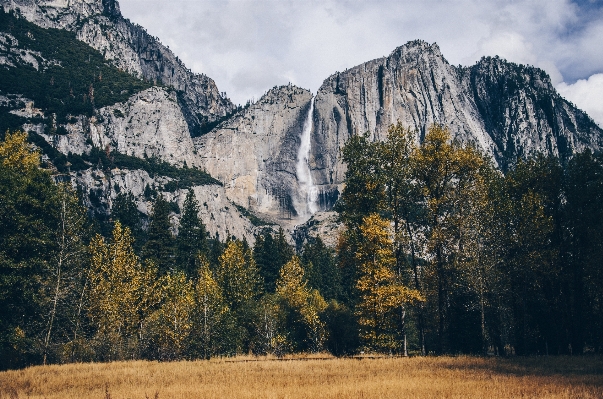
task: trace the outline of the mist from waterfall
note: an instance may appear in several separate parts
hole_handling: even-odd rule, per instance
[[[302,209],[296,209],[301,217],[308,218],[318,210],[317,202],[318,196],[318,190],[314,184],[310,170],[309,161],[311,146],[311,133],[313,129],[313,119],[314,103],[315,97],[312,97],[309,111],[304,124],[302,134],[300,138],[301,142],[297,157],[296,171],[299,188],[299,196],[303,203],[298,207]]]

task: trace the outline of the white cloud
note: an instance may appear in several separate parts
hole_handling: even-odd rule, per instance
[[[420,39],[438,43],[444,56],[453,64],[471,65],[482,57],[498,55],[513,62],[530,64],[542,68],[550,74],[554,84],[562,82],[572,83],[603,71],[603,5],[601,0],[577,3],[571,0],[456,0],[452,2],[437,0],[373,0],[369,2],[354,0],[169,0],[120,0],[122,14],[142,25],[166,44],[194,71],[205,73],[216,81],[220,91],[225,91],[235,103],[243,103],[252,97],[258,98],[272,86],[291,82],[315,92],[325,78],[333,73],[391,53],[395,48],[411,40]]]
[[[557,84],[557,90],[561,95],[575,104],[579,108],[585,111],[599,126],[603,128],[603,74],[596,74],[589,77],[587,80],[581,79],[574,83],[569,85],[565,83]]]

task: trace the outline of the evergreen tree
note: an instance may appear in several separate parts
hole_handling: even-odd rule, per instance
[[[119,221],[123,227],[129,228],[134,239],[134,245],[136,249],[140,250],[142,247],[145,241],[144,233],[142,227],[142,213],[138,210],[133,193],[119,193],[113,203],[111,211],[111,217],[114,222]]]
[[[253,252],[254,258],[264,282],[264,290],[271,293],[275,292],[275,284],[282,266],[290,260],[294,254],[292,246],[288,244],[283,230],[281,227],[275,238],[271,233],[267,232],[263,235],[256,237],[256,241]]]
[[[184,204],[176,241],[177,251],[177,262],[178,268],[182,269],[189,278],[194,277],[196,273],[196,260],[199,253],[207,255],[209,250],[207,239],[207,232],[205,226],[199,217],[199,204],[192,189],[189,189]]]
[[[145,261],[150,261],[157,265],[159,270],[160,276],[175,268],[175,240],[172,234],[169,216],[170,210],[169,204],[160,194],[155,201],[151,215],[147,235],[148,238],[142,250],[142,254]]]
[[[60,360],[61,348],[73,337],[72,322],[75,317],[74,311],[77,302],[73,300],[73,293],[80,290],[82,269],[80,263],[87,234],[85,230],[86,214],[72,190],[65,185],[55,186],[48,171],[40,169],[39,153],[31,148],[27,141],[27,133],[6,133],[4,141],[0,142],[0,245],[0,308],[2,312],[0,319],[0,368],[19,367],[29,364]]]
[[[304,246],[301,259],[304,266],[309,286],[314,289],[317,289],[326,300],[334,299],[338,299],[341,293],[341,277],[336,262],[335,255],[335,251],[325,245],[319,236],[314,239],[310,239]]]
[[[561,278],[563,282],[564,301],[567,315],[566,329],[569,333],[567,339],[575,354],[580,352],[586,343],[594,348],[603,348],[603,288],[603,233],[603,163],[602,154],[594,155],[588,150],[570,160],[565,177],[564,187],[567,203],[564,216],[566,229],[565,266]]]

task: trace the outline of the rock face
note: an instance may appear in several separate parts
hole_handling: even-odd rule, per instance
[[[92,146],[140,158],[156,158],[176,166],[200,167],[201,163],[195,151],[192,139],[189,134],[185,119],[178,104],[175,91],[164,88],[152,87],[131,97],[128,101],[99,109],[96,115],[90,118],[79,116],[74,122],[64,125],[67,135],[55,135],[45,134],[42,126],[37,129],[28,128],[28,130],[35,130],[57,149],[65,154],[71,153],[80,155],[91,150]]]
[[[296,171],[297,158],[303,126],[309,112],[312,95],[309,91],[290,85],[272,89],[256,103],[241,111],[209,133],[194,139],[196,147],[204,168],[213,176],[224,183],[227,195],[234,202],[273,219],[277,219],[286,224],[289,219],[296,221],[303,215],[306,205],[306,198],[301,197]]]
[[[497,58],[484,58],[474,66],[466,68],[452,66],[445,60],[436,44],[430,45],[422,41],[414,41],[398,48],[389,56],[371,61],[327,78],[316,95],[315,130],[313,136],[311,164],[315,181],[323,192],[333,192],[344,180],[345,166],[341,163],[339,150],[351,135],[368,132],[375,141],[386,137],[388,127],[399,120],[406,126],[417,131],[418,140],[422,139],[430,125],[435,123],[447,126],[455,138],[465,142],[473,142],[504,169],[522,156],[543,152],[563,157],[586,148],[599,149],[603,147],[603,131],[584,113],[558,95],[545,72],[536,68],[516,65]]]
[[[117,0],[0,0],[0,4],[6,12],[11,10],[18,13],[29,21],[45,28],[55,28],[69,30],[75,32],[78,39],[98,50],[116,66],[135,75],[176,89],[179,94],[178,99],[192,135],[200,134],[208,123],[215,121],[232,112],[233,108],[231,101],[218,91],[214,81],[205,75],[192,73],[172,52],[142,28],[123,18]]]
[[[113,207],[113,202],[119,193],[124,192],[132,193],[135,198],[139,211],[148,215],[152,211],[153,202],[145,197],[144,192],[146,186],[160,188],[171,179],[163,177],[151,177],[147,172],[140,170],[125,170],[115,169],[108,171],[91,169],[73,174],[73,179],[76,185],[86,191],[86,205],[98,212],[107,212]],[[200,206],[199,215],[211,236],[218,236],[223,240],[234,235],[240,239],[244,238],[253,245],[257,228],[247,218],[243,216],[227,198],[223,187],[218,185],[205,185],[192,187]],[[173,192],[167,192],[159,190],[167,201],[177,203],[182,210],[188,190],[177,190]],[[171,212],[172,225],[178,226],[180,215]]]
[[[177,102],[177,95],[175,91],[154,87],[134,95],[127,102],[104,108],[98,111],[103,122],[91,125],[91,136],[95,145],[102,148],[109,145],[121,153],[141,158],[148,157],[156,157],[177,166],[200,166],[199,158],[195,153],[193,143],[188,131],[186,121]]]

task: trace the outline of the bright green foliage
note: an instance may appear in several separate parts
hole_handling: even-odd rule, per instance
[[[360,295],[360,300],[356,307],[356,312],[361,329],[361,336],[367,348],[382,351],[399,350],[395,332],[395,317],[394,310],[421,298],[418,292],[408,289],[399,282],[394,271],[395,263],[395,257],[393,251],[393,243],[389,235],[389,223],[374,213],[366,218],[360,228],[362,237],[356,257],[359,263],[359,276],[356,285]]]
[[[190,277],[195,276],[197,253],[208,254],[207,232],[204,225],[198,216],[199,210],[199,205],[193,190],[189,188],[184,204],[176,241],[177,251],[177,267],[182,270]]]
[[[169,271],[174,269],[175,265],[175,239],[171,231],[171,225],[169,216],[170,212],[170,205],[161,195],[156,198],[150,218],[150,221],[147,233],[147,241],[142,250],[142,255],[145,261],[150,261],[154,263],[158,266],[160,275],[166,274]]]

